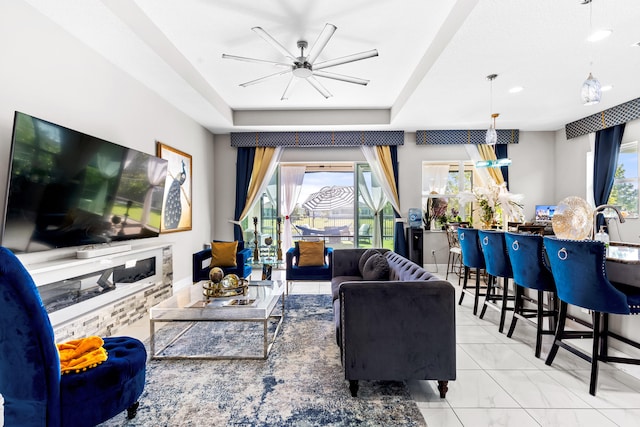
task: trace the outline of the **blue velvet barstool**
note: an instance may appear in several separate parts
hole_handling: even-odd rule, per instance
[[[505,242],[504,232],[500,231],[479,230],[479,238],[485,261],[487,273],[490,275],[489,286],[486,293],[484,303],[479,317],[483,319],[487,306],[500,311],[499,332],[503,332],[507,311],[514,311],[514,305],[509,306],[509,301],[515,301],[515,296],[509,294],[509,279],[513,279],[513,273]],[[502,285],[500,285],[498,278],[502,278]]]
[[[468,293],[474,297],[474,302],[473,313],[477,315],[477,310],[479,303],[479,297],[486,294],[481,291],[486,288],[481,286],[480,280],[481,276],[481,270],[485,269],[485,262],[480,245],[478,233],[478,229],[468,228],[458,228],[458,236],[462,253],[462,261],[464,268],[464,277],[462,291],[458,304],[461,305],[465,294]],[[473,291],[469,289],[467,285],[471,270],[475,268],[475,287]]]
[[[529,320],[536,317],[536,334],[535,357],[540,358],[542,335],[554,335],[557,321],[557,303],[555,282],[551,273],[544,260],[543,236],[539,235],[507,232],[504,236],[512,268],[514,282],[516,290],[515,295],[514,315],[507,336],[512,337],[518,318]],[[537,299],[533,300],[525,295],[524,288],[534,290],[537,294]],[[545,317],[552,317],[554,320],[550,329],[544,329],[543,325]],[[545,310],[544,297],[545,292],[551,293],[550,308]],[[524,307],[524,301],[530,301],[536,303],[536,309]]]
[[[640,359],[608,356],[608,338],[616,339],[636,348],[640,348],[640,343],[632,341],[608,330],[608,314],[630,315],[640,313],[640,289],[634,287],[611,283],[606,276],[606,252],[604,244],[598,241],[585,241],[563,240],[552,237],[544,237],[544,245],[549,261],[560,301],[560,307],[555,339],[546,361],[546,365],[551,365],[560,347],[567,349],[572,353],[591,363],[589,394],[596,395],[598,372],[598,361],[634,364],[640,364]],[[588,309],[592,312],[592,323],[590,331],[564,331],[569,304]],[[571,345],[567,340],[580,338],[593,338],[591,355]]]

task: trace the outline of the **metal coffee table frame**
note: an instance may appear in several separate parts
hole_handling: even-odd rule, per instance
[[[172,360],[191,359],[223,360],[238,359],[267,359],[281,327],[285,313],[285,301],[284,283],[280,281],[251,281],[249,287],[249,296],[243,297],[212,298],[207,303],[202,295],[202,282],[197,283],[189,288],[181,290],[168,299],[152,307],[150,311],[150,345],[151,359],[168,359]],[[255,322],[263,324],[263,357],[252,355],[162,355],[163,351],[179,339],[194,326],[198,322]],[[156,352],[155,344],[156,325],[160,322],[192,322],[169,342]],[[256,306],[226,307],[222,305],[231,298],[246,299],[256,299]],[[274,320],[278,322],[270,339],[268,329],[269,322]],[[283,310],[281,314],[273,314],[279,299]]]

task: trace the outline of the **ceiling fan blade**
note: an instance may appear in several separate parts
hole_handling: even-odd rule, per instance
[[[289,96],[295,86],[300,79],[292,75],[283,94],[281,98],[281,100],[285,100],[289,99]]]
[[[277,62],[259,59],[232,55],[224,54],[222,54],[222,58],[226,59],[230,59],[247,62],[262,63],[270,64],[273,65],[278,66],[291,67],[291,64],[286,63],[282,62]]]
[[[314,62],[325,47],[336,30],[337,28],[332,24],[327,23],[312,46],[311,47],[308,52],[306,61],[312,64]]]
[[[313,69],[317,70],[347,63],[378,56],[378,51],[375,49],[372,50],[358,53],[326,61],[313,65]]]
[[[286,74],[291,72],[291,68],[290,70],[280,71],[280,72],[265,76],[261,78],[247,82],[240,84],[240,86],[245,87],[263,82],[264,81],[272,78],[275,77]]]
[[[355,77],[348,76],[340,74],[323,71],[315,71],[314,69],[313,74],[314,76],[332,79],[346,82],[358,84],[366,86],[370,80],[363,79]]]
[[[307,77],[306,80],[319,92],[326,98],[328,98],[332,96],[332,94],[312,75],[312,76]]]
[[[270,35],[263,29],[258,26],[251,29],[262,37],[266,41],[282,54],[284,56],[289,58],[293,60],[297,59],[295,55],[291,54],[286,48]]]

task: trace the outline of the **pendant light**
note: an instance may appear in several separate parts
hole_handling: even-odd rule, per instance
[[[598,79],[594,77],[590,71],[588,77],[584,82],[581,89],[581,95],[583,103],[586,106],[598,104],[601,99],[601,85]],[[589,4],[589,34],[592,34],[592,0],[586,0],[581,4]],[[590,61],[590,69],[593,65],[593,61],[591,56]]]
[[[485,143],[492,146],[497,143],[497,134],[495,126],[495,119],[500,115],[497,113],[491,113],[492,120],[488,129],[485,136]],[[486,77],[490,82],[490,112],[494,111],[493,110],[492,101],[493,84],[493,80],[499,75],[495,74],[491,74]]]

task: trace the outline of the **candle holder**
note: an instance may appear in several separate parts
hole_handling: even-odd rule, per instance
[[[258,219],[257,217],[253,217],[254,229],[254,246],[253,257],[255,262],[259,262],[259,253],[258,236],[258,232],[257,227]]]
[[[281,238],[281,217],[277,217],[276,220],[276,224],[277,244],[277,259],[278,261],[282,261],[282,256],[283,256],[282,252],[281,243],[282,243]]]

